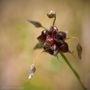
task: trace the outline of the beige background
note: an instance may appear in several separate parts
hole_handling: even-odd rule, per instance
[[[24,88],[23,83],[26,82],[33,84],[33,86],[42,87],[42,89],[30,89],[31,87],[27,86],[29,87],[30,90],[78,90],[82,90],[81,86],[80,85],[75,77],[68,67],[68,66],[63,63],[63,60],[60,65],[57,63],[56,58],[44,53],[40,56],[38,56],[40,51],[39,50],[35,51],[33,51],[33,47],[36,43],[37,42],[36,37],[40,34],[40,30],[38,30],[26,21],[29,19],[31,20],[35,20],[39,21],[48,28],[50,27],[52,20],[50,20],[46,17],[46,13],[50,10],[55,10],[57,14],[57,19],[56,24],[59,29],[68,32],[68,37],[72,37],[73,36],[78,37],[83,48],[82,59],[83,60],[78,60],[78,58],[76,52],[74,52],[76,59],[72,59],[74,58],[70,55],[67,55],[70,60],[75,66],[77,70],[80,74],[81,78],[88,90],[90,90],[90,39],[90,1],[88,0],[0,0],[0,90],[23,90]],[[27,72],[34,59],[37,67],[37,73],[36,73],[34,78],[30,82],[27,78],[28,76]],[[75,47],[78,41],[70,39],[72,40],[68,40],[71,51],[75,51]],[[36,57],[40,57],[37,59],[36,61]]]

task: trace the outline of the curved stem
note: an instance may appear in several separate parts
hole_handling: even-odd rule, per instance
[[[76,77],[83,89],[83,90],[87,90],[87,89],[84,85],[80,78],[79,74],[78,73],[73,67],[68,60],[66,56],[62,53],[60,53],[62,57],[66,63],[72,71]]]
[[[55,25],[56,17],[56,15],[55,15],[53,23],[53,27]]]

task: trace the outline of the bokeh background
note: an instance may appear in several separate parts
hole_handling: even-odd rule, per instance
[[[60,55],[59,54],[60,64],[57,60],[56,57],[50,55],[46,53],[43,53],[40,55],[41,50],[38,50],[34,51],[33,48],[37,42],[36,38],[40,33],[42,29],[35,28],[34,26],[30,24],[27,20],[33,20],[40,21],[45,27],[49,28],[52,23],[52,20],[48,18],[47,17],[46,15],[48,11],[52,10],[56,11],[57,15],[57,19],[56,24],[59,29],[63,31],[68,32],[68,36],[70,39],[66,40],[69,44],[70,50],[73,51],[73,56],[70,54],[66,54],[71,63],[79,73],[83,82],[88,89],[89,90],[90,90],[90,38],[90,9],[90,0],[0,0],[0,90],[82,90],[82,89],[78,81],[73,74],[66,64],[64,62]],[[83,48],[82,59],[80,60],[78,59],[76,51],[77,40],[70,38],[73,37],[71,36],[77,37],[81,44]],[[34,60],[34,62],[37,69],[37,70],[34,76],[30,81],[28,78],[28,71]]]

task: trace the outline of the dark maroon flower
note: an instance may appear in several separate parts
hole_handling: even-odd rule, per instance
[[[42,31],[40,36],[36,39],[40,40],[38,41],[44,44],[41,45],[43,45],[42,49],[43,47],[45,51],[52,55],[56,55],[60,52],[68,52],[69,50],[68,45],[65,41],[64,39],[66,38],[66,33],[61,31],[58,31],[58,28],[55,26],[51,26],[50,30],[44,30]]]
[[[41,31],[41,36],[40,34],[37,38],[40,44],[36,44],[38,45],[34,48],[40,47],[38,48],[43,48],[45,52],[46,52],[52,55],[56,55],[60,52],[68,52],[69,50],[68,44],[65,42],[66,37],[66,33],[62,31],[58,31],[58,28],[53,24],[55,24],[56,16],[55,12],[50,11],[47,15],[49,18],[54,18],[53,23],[49,30],[45,28],[45,27],[41,25],[41,23],[34,21],[30,21],[33,25],[37,27],[41,27],[45,29]]]

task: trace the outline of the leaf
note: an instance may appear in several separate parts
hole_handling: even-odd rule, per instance
[[[76,47],[79,59],[83,58],[82,57],[82,47],[79,42]]]
[[[28,20],[28,22],[29,22],[34,25],[34,26],[38,28],[43,26],[42,25],[41,23],[36,21]]]
[[[33,50],[34,48],[34,50],[43,48],[43,44],[42,43],[38,43],[34,46]]]

